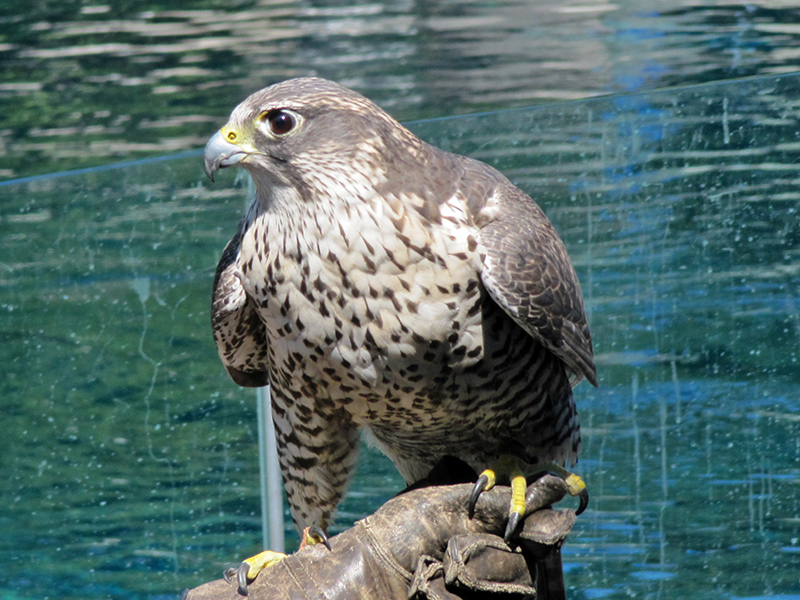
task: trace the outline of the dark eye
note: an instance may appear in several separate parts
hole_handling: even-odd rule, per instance
[[[292,114],[284,110],[279,109],[268,112],[264,117],[269,125],[271,131],[274,135],[281,136],[290,132],[296,125],[296,119]]]

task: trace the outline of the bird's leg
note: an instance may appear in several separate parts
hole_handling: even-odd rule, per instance
[[[331,551],[331,547],[328,536],[324,529],[317,525],[311,525],[304,529],[301,543],[299,549],[301,550],[308,546],[315,545],[320,543],[324,544],[327,549]]]
[[[230,583],[235,579],[238,584],[238,592],[245,597],[249,594],[248,586],[262,571],[286,558],[286,554],[267,550],[243,561],[239,567],[231,567],[224,572],[224,579]],[[308,546],[322,543],[331,551],[331,546],[327,534],[321,526],[311,525],[304,529],[299,551]]]
[[[512,494],[508,523],[504,535],[504,539],[508,544],[516,531],[522,519],[525,515],[526,501],[527,480],[517,465],[512,468],[510,479]]]
[[[480,495],[485,491],[491,490],[495,485],[497,481],[497,474],[507,475],[516,464],[514,458],[509,455],[501,455],[497,460],[493,468],[487,468],[480,474],[471,493],[468,504],[469,517],[473,518],[475,506]]]
[[[567,485],[568,492],[571,496],[579,498],[579,505],[575,512],[578,516],[587,508],[589,500],[589,495],[587,487],[581,477],[554,463],[546,463],[534,474],[538,477],[548,473],[562,478]]]
[[[243,561],[239,567],[231,567],[226,570],[223,575],[226,581],[230,583],[235,579],[238,584],[238,593],[244,596],[248,596],[248,584],[255,579],[262,570],[275,564],[286,558],[287,554],[267,550],[260,553]]]
[[[498,478],[507,479],[510,483],[512,491],[512,497],[509,512],[509,517],[504,536],[506,543],[510,542],[525,514],[525,507],[527,480],[515,458],[509,455],[502,455],[497,461],[494,469],[487,469],[482,472],[475,484],[468,503],[468,511],[471,519],[480,494],[491,489],[495,484]],[[588,505],[589,495],[585,484],[579,476],[553,463],[547,463],[534,473],[538,477],[547,473],[561,477],[567,485],[568,492],[573,496],[578,496],[580,500],[576,515],[581,514]]]
[[[480,494],[491,489],[499,478],[510,481],[512,492],[512,498],[509,510],[509,519],[504,538],[508,542],[524,516],[527,482],[525,477],[518,465],[518,461],[512,455],[501,455],[495,463],[494,468],[490,468],[483,471],[478,478],[469,499],[468,508],[470,518],[472,518],[476,504]]]
[[[272,386],[273,415],[278,451],[286,492],[295,522],[301,530],[301,549],[321,542],[330,549],[325,529],[340,498],[356,462],[359,439],[358,428],[343,428],[340,422],[321,414],[313,413],[309,416],[304,413],[298,414],[287,409],[288,400],[280,387]],[[286,556],[267,551],[246,560],[229,575],[237,578],[241,595],[247,595],[247,585],[264,569],[280,561]]]

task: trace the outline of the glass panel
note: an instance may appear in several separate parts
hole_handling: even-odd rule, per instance
[[[800,77],[788,75],[411,124],[426,141],[494,164],[541,203],[563,236],[581,277],[589,309],[601,381],[599,391],[583,383],[576,391],[585,439],[578,470],[589,484],[593,500],[565,547],[566,578],[575,598],[658,595],[722,598],[797,593],[800,438],[798,379],[800,257],[798,104]],[[171,594],[219,576],[223,567],[259,549],[261,539],[255,395],[230,383],[215,353],[208,320],[210,287],[216,262],[243,211],[248,181],[242,173],[223,172],[213,186],[204,179],[199,153],[187,156],[0,184],[2,361],[6,365],[0,397],[6,439],[0,452],[0,531],[0,592],[9,597],[150,597]],[[339,530],[374,509],[403,486],[388,460],[368,449],[337,521]],[[297,537],[287,524],[287,544],[296,548]]]

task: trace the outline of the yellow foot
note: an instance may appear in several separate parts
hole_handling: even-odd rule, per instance
[[[472,519],[477,501],[479,497],[484,491],[488,491],[492,489],[496,482],[496,475],[493,469],[486,469],[479,476],[471,493],[468,504],[468,510],[469,518]]]
[[[275,564],[286,558],[286,554],[270,551],[265,551],[243,561],[238,568],[232,567],[226,570],[223,575],[230,584],[235,577],[238,584],[238,592],[244,596],[248,596],[248,583],[253,581],[262,570]]]
[[[315,545],[321,543],[325,545],[328,550],[331,550],[331,546],[327,534],[321,527],[314,525],[304,528],[301,544],[300,543],[299,551],[308,546]]]
[[[503,476],[509,476],[512,490],[512,497],[509,512],[509,518],[504,538],[508,543],[515,532],[525,514],[525,506],[527,482],[525,477],[519,468],[516,460],[509,456],[503,456],[498,460],[497,471]],[[494,469],[486,469],[480,475],[471,493],[468,505],[469,517],[473,517],[476,504],[480,494],[493,488],[497,480],[497,475]]]
[[[526,478],[520,469],[517,460],[505,454],[499,458],[497,462],[496,470],[488,469],[483,471],[476,482],[469,499],[468,507],[469,517],[473,517],[476,504],[481,493],[490,490],[495,484],[498,478],[497,472],[502,476],[508,476],[512,490],[512,496],[507,526],[504,535],[505,542],[509,543],[514,535],[525,514],[527,482]],[[589,499],[588,491],[584,482],[580,477],[555,464],[549,464],[538,474],[551,473],[560,477],[565,481],[568,493],[573,496],[578,496],[580,501],[576,514],[580,514],[586,509]]]
[[[226,570],[223,575],[226,581],[230,583],[235,579],[238,584],[238,592],[244,596],[248,596],[248,586],[259,574],[263,570],[277,563],[286,558],[286,554],[270,551],[265,551],[243,561],[239,567],[232,567]],[[299,550],[308,546],[322,543],[331,551],[331,546],[327,535],[321,527],[314,525],[305,528]]]
[[[587,508],[589,500],[589,495],[587,487],[584,481],[577,475],[555,464],[547,464],[542,473],[549,473],[561,477],[566,483],[568,492],[571,496],[579,498],[579,505],[575,512],[576,515],[580,515]]]
[[[511,478],[511,484],[512,494],[511,505],[509,511],[509,517],[506,529],[504,533],[504,541],[509,544],[525,514],[526,503],[527,479],[517,467],[512,471]]]

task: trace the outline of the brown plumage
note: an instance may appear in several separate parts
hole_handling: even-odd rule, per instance
[[[539,206],[494,169],[478,161],[444,152],[419,140],[369,100],[329,81],[310,78],[283,82],[253,94],[234,110],[228,123],[207,143],[205,161],[209,177],[219,168],[236,165],[247,169],[256,183],[256,197],[223,254],[214,284],[212,322],[219,353],[234,381],[247,387],[271,383],[276,434],[284,479],[294,519],[300,530],[312,524],[325,528],[355,466],[359,429],[390,457],[409,484],[422,477],[444,455],[455,455],[480,472],[503,454],[512,454],[528,465],[546,461],[574,463],[580,450],[579,424],[570,386],[582,377],[597,383],[581,290],[564,245]]]

